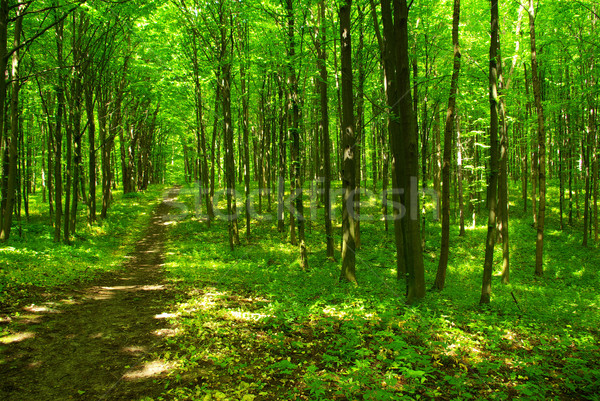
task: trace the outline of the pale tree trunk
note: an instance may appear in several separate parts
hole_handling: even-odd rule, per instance
[[[355,267],[356,257],[356,227],[354,206],[356,186],[356,154],[355,149],[356,145],[354,119],[352,58],[351,41],[351,24],[350,20],[351,8],[351,0],[346,0],[339,10],[341,43],[342,101],[342,180],[343,193],[342,216],[342,264],[340,280],[356,283]]]
[[[456,99],[458,91],[458,82],[460,70],[460,64],[461,56],[459,44],[460,0],[454,0],[452,37],[454,52],[454,62],[448,106],[445,124],[444,139],[444,147],[442,175],[442,232],[440,258],[434,288],[441,291],[444,288],[448,263],[449,251],[450,221],[450,175],[452,147],[452,139],[454,135],[455,117]]]
[[[491,5],[491,35],[489,77],[490,125],[490,172],[488,182],[487,199],[489,212],[483,275],[480,303],[485,304],[490,303],[491,297],[491,288],[494,246],[496,242],[496,209],[498,182],[498,74],[498,70],[497,66],[498,60],[497,52],[498,48],[499,25],[498,4],[494,0]]]

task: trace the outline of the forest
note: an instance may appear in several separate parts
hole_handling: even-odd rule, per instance
[[[171,0],[163,2],[152,0],[0,0],[0,123],[0,398],[14,400],[101,399],[146,400],[243,400],[548,399],[599,400],[600,388],[600,332],[598,197],[599,162],[597,36],[600,5],[596,0],[353,0]]]

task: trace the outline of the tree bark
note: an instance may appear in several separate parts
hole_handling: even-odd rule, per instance
[[[404,206],[405,215],[401,216],[397,206],[395,219],[397,255],[402,262],[397,265],[399,279],[405,273],[407,287],[406,300],[409,304],[425,296],[424,268],[419,220],[418,158],[418,147],[411,92],[408,50],[408,15],[409,9],[406,0],[381,0],[384,31],[384,68],[386,76],[388,106],[390,110],[389,131],[392,159],[392,178],[394,185],[394,191],[400,194],[397,198],[399,205]]]
[[[440,291],[444,288],[448,263],[449,251],[450,221],[450,174],[452,149],[452,138],[454,135],[456,99],[458,91],[458,82],[460,71],[460,64],[461,56],[459,44],[460,1],[461,0],[454,0],[452,37],[454,52],[454,62],[448,106],[445,124],[444,139],[444,149],[442,175],[442,232],[440,258],[434,288]]]
[[[334,258],[334,247],[333,230],[331,218],[331,174],[329,122],[328,103],[328,83],[327,56],[325,48],[326,41],[325,10],[325,1],[321,0],[319,6],[320,38],[316,42],[318,62],[318,66],[320,74],[319,86],[321,119],[320,124],[323,148],[323,183],[325,229],[327,248],[327,257]]]
[[[20,82],[19,73],[20,53],[18,49],[20,45],[23,18],[22,13],[26,5],[18,5],[14,31],[14,47],[12,55],[11,76],[12,81],[11,88],[10,110],[11,114],[10,146],[9,151],[10,158],[7,188],[7,200],[4,212],[3,223],[0,234],[0,240],[5,241],[9,240],[12,223],[13,209],[14,205],[18,171],[17,167],[18,159],[17,148],[19,137],[19,98]],[[2,112],[2,108],[0,108],[0,115]]]
[[[342,100],[342,175],[343,200],[342,209],[342,266],[340,276],[340,281],[347,281],[356,283],[355,265],[356,259],[356,228],[354,207],[355,203],[356,179],[356,144],[354,118],[353,80],[352,65],[351,30],[350,14],[351,10],[351,0],[346,0],[339,10],[341,46]]]
[[[289,69],[289,77],[291,108],[291,125],[290,129],[291,149],[291,157],[292,179],[293,184],[290,198],[295,199],[295,207],[297,214],[298,238],[300,249],[300,265],[302,269],[308,269],[308,264],[307,247],[305,237],[305,223],[303,207],[303,195],[301,175],[300,146],[300,115],[298,93],[298,84],[296,74],[292,63],[290,62],[288,67]],[[292,61],[295,57],[294,18],[294,13],[292,0],[286,0],[286,8],[288,20],[288,37],[289,43],[288,58]],[[289,215],[293,218],[293,212]]]
[[[499,41],[499,24],[498,3],[495,1],[491,1],[491,39],[489,63],[489,83],[490,121],[490,172],[488,180],[487,200],[489,213],[484,266],[480,304],[486,304],[490,303],[491,297],[491,289],[494,246],[496,242],[496,213],[498,181],[498,80],[498,55],[497,53]]]
[[[546,200],[546,153],[544,112],[542,104],[542,93],[536,50],[534,0],[529,0],[529,7],[530,36],[531,48],[532,79],[536,109],[538,117],[538,134],[537,138],[538,154],[538,171],[539,193],[539,208],[537,220],[536,255],[535,276],[543,276],[543,248]]]

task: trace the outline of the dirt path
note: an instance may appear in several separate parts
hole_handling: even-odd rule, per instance
[[[164,377],[169,368],[158,360],[153,360],[152,356],[161,342],[161,338],[169,333],[169,327],[164,316],[165,308],[174,295],[165,282],[161,269],[169,200],[176,196],[178,189],[173,189],[156,209],[147,231],[124,263],[126,269],[120,273],[106,276],[89,286],[67,295],[61,301],[27,307],[10,325],[14,335],[3,338],[0,344],[0,400],[137,400],[145,396],[157,396],[164,388]]]

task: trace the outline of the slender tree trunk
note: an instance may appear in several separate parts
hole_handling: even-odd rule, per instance
[[[300,146],[300,116],[298,92],[298,84],[296,74],[291,62],[288,67],[289,69],[289,76],[291,107],[291,125],[290,129],[291,147],[291,162],[293,187],[290,198],[295,199],[295,207],[297,214],[298,238],[300,249],[300,265],[302,269],[308,269],[308,263],[307,249],[305,237],[305,223],[303,207],[303,195],[301,173]],[[294,13],[292,0],[286,0],[286,8],[288,15],[288,26],[289,52],[288,56],[290,60],[294,60],[295,56],[294,19]]]
[[[323,168],[324,175],[323,180],[323,190],[325,210],[325,229],[327,248],[327,257],[334,258],[334,245],[333,230],[331,218],[331,173],[329,123],[328,100],[328,84],[327,55],[325,49],[326,40],[325,11],[325,1],[321,0],[319,6],[320,38],[316,42],[318,58],[318,66],[320,73],[320,79],[319,83],[321,118],[320,124],[323,148]]]
[[[457,116],[456,125],[457,123],[457,157],[458,179],[458,191],[459,213],[459,236],[466,236],[465,226],[463,192],[463,180],[464,176],[463,167],[463,147],[461,135],[460,118],[461,117]]]
[[[539,192],[539,206],[537,226],[536,249],[536,255],[535,276],[543,276],[543,246],[546,202],[546,155],[545,148],[546,144],[544,120],[544,113],[542,103],[542,91],[539,72],[538,71],[538,65],[536,49],[534,1],[530,0],[529,5],[530,38],[531,46],[532,79],[536,109],[538,117],[538,170]]]
[[[234,157],[233,130],[231,114],[231,100],[230,96],[231,92],[230,86],[231,78],[231,64],[225,63],[222,67],[222,94],[223,102],[225,149],[226,154],[225,167],[227,198],[228,217],[229,227],[229,244],[232,251],[235,245],[240,245],[239,235],[238,221],[235,192],[235,172]]]
[[[60,242],[61,238],[61,221],[63,212],[62,205],[62,126],[65,104],[64,87],[63,89],[64,78],[64,74],[61,69],[63,66],[63,38],[64,24],[61,20],[56,26],[57,62],[59,67],[58,76],[59,83],[56,88],[57,107],[55,121],[55,131],[54,150],[55,160],[54,164],[55,170],[55,223],[54,242]]]
[[[339,10],[341,43],[342,101],[343,112],[342,117],[342,149],[343,153],[341,156],[343,160],[342,169],[343,202],[342,207],[342,264],[340,280],[356,283],[355,267],[356,255],[356,228],[354,207],[356,186],[356,156],[355,149],[356,145],[354,121],[354,107],[351,38],[351,24],[350,20],[351,8],[351,0],[346,0]]]
[[[8,60],[8,32],[9,14],[8,0],[0,0],[0,71],[6,71]],[[3,78],[0,81],[0,149],[4,146],[4,155],[0,151],[0,159],[9,158],[9,149],[10,145],[8,139],[6,127],[6,107],[5,107],[7,92],[7,80]],[[0,231],[3,231],[4,223],[4,217],[6,209],[8,180],[7,169],[9,162],[5,164],[3,160],[3,168],[0,186],[1,186],[0,193],[2,199],[0,205]]]
[[[91,76],[92,72],[88,70],[87,79],[85,83],[85,102],[88,130],[88,155],[89,187],[88,210],[88,220],[90,224],[96,223],[96,155],[95,142],[96,128],[94,114],[93,83],[91,80]]]
[[[284,103],[283,85],[281,81],[281,76],[278,80],[279,84],[278,98],[279,102],[279,158],[278,181],[278,209],[277,213],[278,221],[278,230],[280,233],[284,233],[285,215],[285,182],[286,160],[286,145],[285,147],[287,127],[285,127],[286,121],[285,115],[286,115]]]
[[[361,180],[364,180],[363,173],[365,165],[361,159],[364,158],[366,148],[364,147],[365,143],[364,89],[366,76],[364,62],[364,6],[359,4],[358,7],[358,13],[359,43],[357,51],[358,73],[358,88],[356,99],[356,132],[355,136],[358,140],[358,146],[355,147],[356,151],[355,155],[356,171],[355,179],[356,179],[354,220],[355,222],[355,248],[359,250],[361,246],[360,225],[361,195]]]
[[[240,66],[240,74],[242,98],[242,120],[243,128],[242,126],[243,138],[243,167],[244,175],[245,197],[245,201],[246,205],[245,209],[246,227],[246,236],[250,238],[250,218],[251,220],[250,212],[251,208],[250,189],[250,166],[249,143],[249,100],[246,85],[246,79],[245,66]]]
[[[489,212],[484,267],[480,303],[485,304],[490,303],[491,297],[491,288],[494,246],[496,242],[496,209],[498,182],[498,69],[498,57],[497,53],[499,41],[499,22],[498,5],[496,1],[492,1],[491,6],[491,39],[489,63],[489,90],[490,112],[491,117],[490,126],[490,173],[488,181],[488,206]]]
[[[458,91],[458,82],[460,71],[460,64],[461,56],[459,44],[460,0],[454,0],[452,37],[454,52],[454,62],[448,106],[445,124],[444,139],[443,171],[442,198],[442,232],[440,258],[434,288],[441,291],[444,288],[448,263],[449,251],[450,221],[450,175],[452,148],[452,138],[454,134],[456,99]]]
[[[17,6],[17,13],[14,30],[14,49],[12,56],[11,77],[12,81],[10,106],[11,116],[11,127],[10,146],[9,151],[10,159],[7,188],[7,200],[4,212],[3,223],[0,234],[0,240],[5,241],[9,240],[12,222],[13,211],[17,181],[17,169],[18,159],[17,148],[19,137],[19,92],[20,88],[19,65],[20,61],[19,57],[20,53],[18,49],[20,45],[23,18],[22,13],[26,5],[22,4]]]

